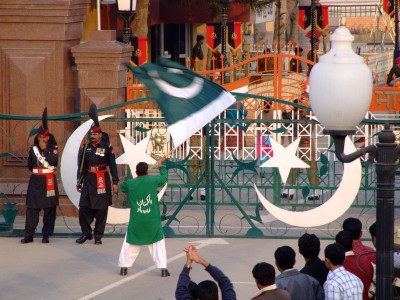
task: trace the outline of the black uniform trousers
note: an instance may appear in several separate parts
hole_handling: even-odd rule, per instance
[[[41,210],[43,209],[44,214],[43,215],[43,219],[42,236],[49,236],[53,235],[54,231],[55,222],[56,216],[56,206],[46,208],[33,208],[27,207],[26,213],[25,232],[25,238],[33,238],[36,228],[39,222],[39,215]]]
[[[108,212],[108,208],[104,209],[93,209],[86,207],[81,206],[79,209],[79,221],[83,235],[88,236],[92,234],[92,229],[91,225],[96,218],[94,231],[93,232],[95,240],[100,240],[104,234],[106,223]]]

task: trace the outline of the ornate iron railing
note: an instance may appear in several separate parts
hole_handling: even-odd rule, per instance
[[[343,164],[335,160],[330,138],[322,134],[322,127],[312,118],[305,89],[306,75],[286,70],[289,61],[294,55],[280,54],[268,55],[252,58],[233,67],[204,72],[204,77],[223,72],[233,74],[230,78],[238,79],[223,85],[230,90],[248,84],[248,93],[233,93],[243,105],[242,113],[236,108],[228,109],[206,126],[205,131],[199,131],[178,148],[173,150],[167,161],[169,173],[169,186],[162,202],[162,214],[166,236],[205,236],[262,237],[297,236],[297,229],[276,220],[262,207],[255,193],[253,183],[275,206],[298,211],[312,209],[329,200],[342,178]],[[124,122],[126,126],[120,129],[131,142],[137,143],[149,134],[152,138],[149,150],[155,157],[172,150],[165,121],[155,102],[148,98],[146,89],[140,85],[132,85],[127,88],[128,102],[99,109],[101,114],[107,114],[124,107],[126,117],[107,121]],[[286,184],[282,184],[278,170],[259,167],[274,154],[267,140],[272,138],[286,146],[297,138],[303,139],[296,155],[313,166],[312,171],[301,170],[292,173]],[[364,160],[361,188],[353,204],[359,215],[368,216],[375,206],[375,168]],[[397,129],[399,122],[394,112],[390,116],[386,114],[369,113],[357,132],[352,138],[357,147],[376,142],[376,133],[380,131],[385,120],[389,120]],[[86,113],[52,117],[52,121],[79,121]],[[32,128],[38,127],[31,121],[39,118],[27,116],[23,119],[0,114],[0,118],[22,122],[32,122]],[[23,154],[28,150],[15,148],[15,153],[0,153],[1,157],[13,157],[24,160]],[[268,67],[267,60],[273,58],[273,67],[260,70],[258,62],[263,59]],[[331,237],[332,225],[316,229]],[[7,193],[7,201],[18,193],[22,197],[23,191]],[[2,138],[11,139],[13,134],[2,130]],[[298,57],[304,65],[313,63]],[[397,96],[391,93],[392,101],[396,102]],[[280,196],[293,193],[293,198]],[[110,232],[119,233],[113,226]],[[381,97],[375,103],[385,102]],[[204,188],[205,201],[201,196]],[[245,109],[247,115],[242,118]],[[60,145],[62,151],[63,144],[61,140]],[[127,169],[126,178],[130,175]]]

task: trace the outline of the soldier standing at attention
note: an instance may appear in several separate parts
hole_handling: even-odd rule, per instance
[[[58,197],[59,197],[56,177],[55,172],[58,162],[58,148],[57,143],[53,135],[49,131],[47,124],[47,108],[45,108],[42,117],[42,123],[34,140],[34,145],[29,151],[28,164],[28,168],[32,173],[28,185],[26,201],[26,217],[24,238],[21,241],[22,245],[33,242],[33,237],[39,221],[39,214],[42,208],[44,212],[43,216],[42,243],[49,243],[49,236],[53,235],[56,216],[56,205],[58,205]]]
[[[204,42],[205,37],[202,35],[197,35],[196,39],[196,43],[194,46],[192,50],[191,63],[191,70],[202,71],[204,68],[203,62],[204,58],[204,54],[202,49],[202,45]]]
[[[77,189],[81,194],[79,205],[79,221],[82,232],[82,236],[76,240],[76,243],[82,244],[87,240],[95,239],[95,244],[98,245],[102,244],[102,239],[105,229],[108,211],[108,206],[112,205],[112,193],[118,193],[118,175],[113,147],[110,144],[107,133],[102,132],[98,119],[96,104],[91,104],[89,111],[89,115],[94,122],[90,130],[90,142],[84,145],[79,158],[79,167]],[[91,225],[96,218],[93,234]],[[112,186],[111,184],[110,177],[108,173],[107,165],[112,178]]]

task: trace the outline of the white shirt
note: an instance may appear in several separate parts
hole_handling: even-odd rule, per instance
[[[341,267],[329,272],[325,284],[324,283],[325,300],[363,300],[363,283],[358,277],[344,269],[344,267]]]

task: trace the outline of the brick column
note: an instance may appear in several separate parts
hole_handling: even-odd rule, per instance
[[[73,47],[71,50],[74,57],[78,72],[78,78],[80,93],[80,111],[88,111],[89,107],[92,102],[96,104],[98,109],[104,107],[119,103],[125,102],[125,97],[127,82],[127,69],[126,64],[130,64],[130,59],[134,47],[121,43],[116,41],[116,32],[113,30],[105,30],[101,31],[92,31],[90,37],[90,41]],[[117,134],[117,129],[122,129],[126,126],[120,124],[103,122],[101,126],[103,130],[108,133],[112,141],[114,148],[118,151],[119,138]],[[125,115],[122,109],[117,109],[107,112],[99,113],[99,115],[112,114],[116,117],[121,117]],[[116,152],[117,156],[122,153]]]
[[[82,36],[82,25],[91,0],[0,0],[0,112],[7,114],[30,116],[41,116],[43,110],[47,105],[49,116],[69,114],[73,112],[75,83],[70,61],[70,47],[79,44]],[[0,134],[0,153],[9,152],[16,156],[11,156],[0,158],[0,190],[6,193],[23,194],[26,187],[26,181],[29,175],[24,157],[27,157],[29,147],[33,142],[33,136],[28,139],[31,130],[40,126],[40,121],[0,121],[0,125],[5,131]],[[68,131],[72,131],[72,124],[68,122],[49,122],[50,131],[55,135],[62,151]]]

